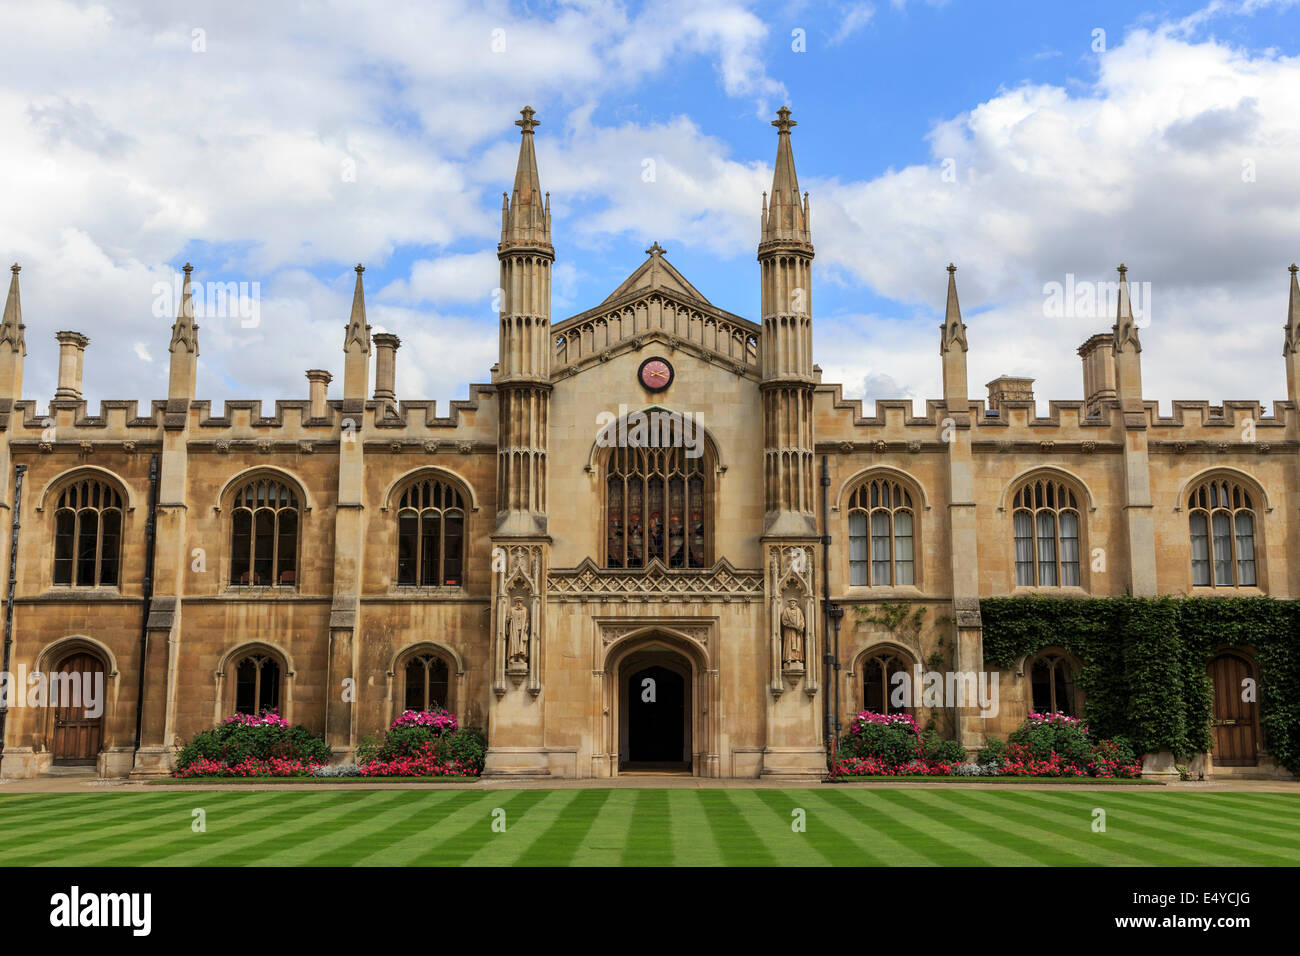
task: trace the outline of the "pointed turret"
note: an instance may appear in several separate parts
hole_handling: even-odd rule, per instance
[[[797,123],[790,119],[791,111],[783,106],[778,112],[778,119],[771,123],[778,129],[778,146],[770,198],[765,194],[762,221],[762,242],[789,241],[811,244],[807,196],[800,196],[789,131]]]
[[[541,124],[535,118],[535,110],[526,106],[521,112],[522,119],[514,122],[521,128],[521,140],[513,191],[508,200],[503,195],[501,246],[529,245],[550,248],[551,238],[549,203],[549,194],[542,194],[534,148],[534,129]]]
[[[169,399],[191,400],[195,397],[197,362],[199,351],[197,334],[199,327],[195,322],[191,285],[192,265],[187,262],[182,269],[184,274],[180,301],[169,347],[170,356],[169,377]]]
[[[1112,331],[1115,366],[1117,398],[1125,412],[1138,412],[1143,408],[1141,373],[1141,344],[1132,309],[1126,274],[1128,269],[1123,263],[1116,268],[1119,274],[1116,321]]]
[[[968,411],[968,388],[966,354],[968,347],[965,327],[961,316],[955,279],[956,266],[951,263],[947,266],[948,275],[947,298],[944,323],[941,327],[941,345],[943,388],[947,411],[964,413]]]
[[[1288,306],[1283,355],[1286,360],[1287,374],[1288,398],[1300,412],[1300,282],[1296,276],[1300,269],[1294,263],[1289,266],[1290,278],[1289,301]]]
[[[363,407],[369,387],[369,358],[371,350],[370,326],[366,322],[363,281],[364,266],[359,263],[354,270],[356,275],[353,300],[349,322],[346,327],[344,347],[345,355],[344,395],[345,411],[360,411]]]
[[[19,285],[20,266],[16,263],[11,266],[11,280],[3,312],[3,320],[0,324],[0,400],[5,399],[16,401],[21,398],[23,359],[26,354],[25,341],[25,326],[22,321],[22,314]]]

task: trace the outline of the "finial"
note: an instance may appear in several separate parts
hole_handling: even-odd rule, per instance
[[[649,255],[656,257],[664,255],[665,251],[656,240],[652,246],[644,251]]]
[[[1300,268],[1294,263],[1289,266],[1289,272],[1294,275],[1300,270]],[[18,267],[16,265],[14,268],[16,272]]]
[[[954,264],[950,262],[947,267],[947,271],[948,271],[950,275],[955,274],[956,268]]]
[[[533,129],[540,125],[540,121],[534,120],[535,112],[530,106],[526,106],[520,111],[523,118],[519,121],[515,121],[515,125],[520,126],[523,133],[531,133]]]
[[[775,126],[781,134],[788,134],[791,127],[798,124],[794,121],[789,119],[792,111],[787,107],[783,106],[777,112],[778,120],[772,121],[771,125]]]
[[[1122,262],[1117,268],[1117,270],[1122,277],[1127,273],[1127,267]]]
[[[359,262],[356,266],[354,271],[359,275],[365,271],[365,267]]]
[[[21,270],[21,266],[15,262],[11,267],[11,272],[16,276]]]
[[[188,261],[183,267],[183,272],[188,276],[193,271],[193,267]]]

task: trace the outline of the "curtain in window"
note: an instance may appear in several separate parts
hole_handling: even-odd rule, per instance
[[[1191,549],[1192,557],[1193,582],[1194,586],[1207,586],[1211,584],[1209,560],[1209,544],[1207,518],[1203,511],[1191,514],[1190,521]]]
[[[1235,526],[1237,549],[1238,584],[1244,586],[1253,586],[1256,582],[1255,572],[1253,515],[1247,511],[1238,511],[1235,516]]]
[[[1211,517],[1213,541],[1215,585],[1232,585],[1231,520],[1228,513],[1216,510]]]
[[[853,511],[849,517],[850,569],[850,584],[854,586],[864,586],[868,584],[868,540],[865,514],[860,511]]]
[[[914,583],[912,518],[911,512],[899,511],[894,515],[895,533],[895,559],[896,585],[910,585]]]
[[[1042,586],[1053,586],[1057,584],[1056,561],[1056,524],[1054,512],[1041,511],[1036,514],[1038,541],[1038,584]]]
[[[1061,584],[1068,586],[1079,586],[1080,582],[1078,531],[1078,515],[1070,511],[1065,511],[1060,513],[1060,550]]]
[[[1017,585],[1034,586],[1034,560],[1032,526],[1032,519],[1029,511],[1017,511],[1014,515],[1016,578]]]
[[[890,517],[887,511],[875,511],[871,515],[872,585],[891,585],[890,550]]]

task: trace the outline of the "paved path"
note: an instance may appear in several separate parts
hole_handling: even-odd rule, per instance
[[[582,789],[782,789],[829,786],[815,780],[725,779],[694,777],[682,774],[625,774],[614,778],[574,779],[494,779],[465,783],[423,783],[379,782],[360,784],[244,784],[150,785],[142,782],[77,776],[40,777],[20,780],[0,780],[0,796],[11,794],[52,793],[276,790],[281,791],[355,789],[555,790]],[[859,788],[942,788],[1068,790],[1143,790],[1154,792],[1189,790],[1212,792],[1279,792],[1300,795],[1300,781],[1248,780],[1223,780],[1199,782],[1172,782],[1164,786],[1082,783],[1077,784],[897,782],[882,779],[840,784],[836,786]]]

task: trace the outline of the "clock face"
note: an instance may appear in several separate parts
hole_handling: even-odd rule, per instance
[[[638,372],[638,378],[641,384],[648,390],[656,392],[665,390],[672,382],[674,375],[674,371],[671,365],[663,358],[653,357],[644,361],[640,366]]]

